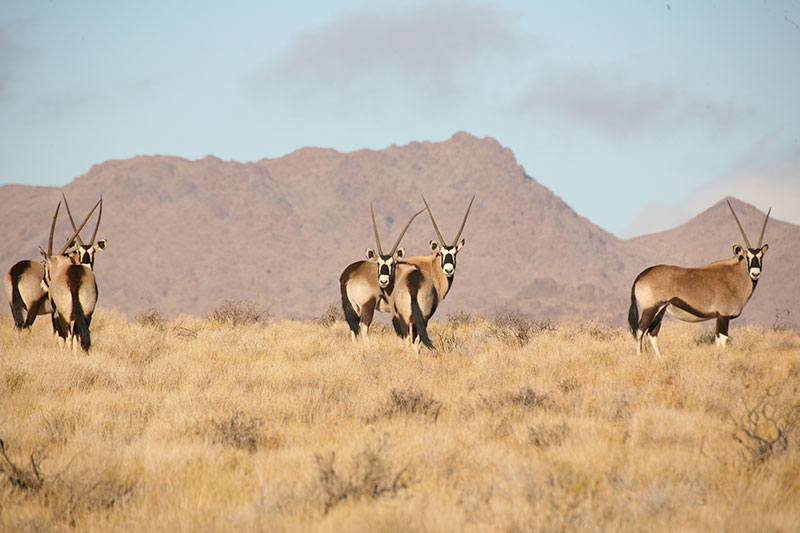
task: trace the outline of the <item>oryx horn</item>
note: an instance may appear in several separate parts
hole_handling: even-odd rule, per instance
[[[748,249],[752,248],[747,238],[744,230],[738,218],[729,201],[726,200],[729,207],[733,215],[738,227],[739,228],[745,243]],[[763,227],[762,229],[762,237],[763,235]],[[766,220],[765,223],[766,226]]]
[[[426,209],[421,209],[412,216],[403,229],[394,244],[389,255],[393,255],[397,249],[405,233],[415,218]],[[370,201],[370,206],[373,230],[375,235],[377,248],[380,255],[384,255],[381,246],[375,219],[373,205]]]
[[[379,236],[376,224],[374,215],[374,211],[372,202],[370,202],[370,208],[371,212],[372,224],[376,241],[378,252],[381,256],[383,255],[382,248],[380,243]]]
[[[102,215],[102,195],[99,202],[100,210],[98,214],[98,219],[91,239],[89,243],[89,247],[94,244],[99,227],[100,222]],[[68,214],[73,230],[77,231],[77,229],[69,207],[68,202],[64,193],[62,191],[62,195]],[[77,234],[76,237],[80,245],[84,245],[85,244],[82,240],[79,234]]]
[[[73,218],[68,202],[64,193],[62,191],[62,197],[64,201],[65,207],[66,207],[71,224],[74,230],[76,229],[76,225]],[[80,236],[81,235],[77,235],[77,239],[79,243],[79,244],[83,245],[84,244]]]
[[[758,248],[760,248],[763,243],[763,238],[765,229],[771,212],[771,208],[769,208],[769,209],[764,222],[761,230],[759,239]]]
[[[100,204],[100,201],[98,201],[75,232],[66,242],[57,255],[61,255],[72,243],[88,221],[91,216]],[[52,257],[52,244],[56,220],[61,203],[60,200],[52,221],[48,247],[48,257]]]
[[[102,195],[100,198],[100,208],[98,214],[98,218],[97,223],[92,236],[90,243],[90,245],[93,245],[95,241],[102,215],[103,206]]]
[[[401,232],[396,241],[389,255],[393,255],[397,249],[405,233],[410,226],[410,225],[417,216],[422,213],[426,209],[421,209],[414,214],[409,220]]]
[[[455,238],[449,246],[455,246],[463,231],[468,216],[472,205],[474,201],[475,196],[474,194],[467,209],[461,224],[461,225]],[[423,201],[425,205],[435,230],[439,239],[443,246],[447,245],[446,241],[442,235],[436,223],[433,215],[423,195],[422,197]]]

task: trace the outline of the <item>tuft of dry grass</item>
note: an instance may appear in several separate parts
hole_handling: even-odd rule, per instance
[[[232,318],[164,317],[151,311],[131,321],[112,311],[98,309],[92,325],[93,347],[89,354],[60,351],[45,320],[38,320],[30,332],[16,332],[9,318],[0,316],[0,531],[98,531],[187,530],[509,531],[556,530],[671,531],[680,530],[795,530],[800,519],[800,333],[787,328],[733,325],[727,349],[709,344],[703,327],[671,321],[659,337],[665,361],[656,361],[650,351],[637,357],[629,331],[597,324],[536,322],[525,316],[487,317],[458,313],[429,325],[438,351],[416,353],[383,322],[372,328],[369,340],[351,341],[348,327],[331,312],[314,321],[266,320],[261,312],[235,306]]]

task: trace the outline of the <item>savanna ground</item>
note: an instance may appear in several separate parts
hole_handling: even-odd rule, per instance
[[[155,310],[129,321],[115,312],[99,309],[92,324],[93,345],[89,355],[60,352],[43,316],[28,334],[15,332],[8,316],[0,320],[0,531],[211,531],[234,530],[297,531],[798,531],[800,522],[800,331],[732,324],[729,348],[717,349],[703,328],[668,320],[660,336],[665,362],[655,361],[650,351],[637,358],[629,331],[590,324],[535,322],[513,313],[487,318],[458,314],[432,321],[432,338],[439,351],[416,353],[398,340],[386,325],[378,324],[368,342],[353,343],[345,324],[329,313],[314,321],[272,321],[247,306],[228,305],[207,318],[183,317],[168,321]]]

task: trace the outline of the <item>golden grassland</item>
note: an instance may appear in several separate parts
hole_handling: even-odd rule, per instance
[[[92,324],[93,345],[89,354],[59,351],[45,316],[28,333],[16,333],[8,317],[0,319],[0,433],[5,446],[0,462],[0,530],[9,531],[204,531],[237,530],[298,531],[575,531],[798,531],[800,520],[800,332],[732,324],[730,346],[718,350],[701,327],[668,320],[660,336],[665,361],[657,362],[650,351],[637,357],[629,331],[591,324],[537,323],[512,314],[489,319],[460,313],[431,322],[432,339],[440,350],[415,352],[379,323],[367,342],[353,342],[342,321],[244,321],[191,317],[166,320],[155,312],[130,321],[115,312],[99,309]]]

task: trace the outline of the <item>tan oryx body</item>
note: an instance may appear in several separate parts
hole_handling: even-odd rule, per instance
[[[91,345],[89,327],[98,296],[96,280],[93,272],[88,266],[76,263],[73,256],[63,255],[64,250],[71,245],[78,234],[100,203],[99,200],[95,206],[61,251],[57,255],[52,254],[53,234],[60,206],[60,201],[54,214],[47,251],[42,251],[45,261],[44,283],[48,289],[48,296],[54,311],[53,324],[62,347],[68,342],[74,350],[77,350],[76,336],[82,348],[87,351]]]
[[[366,337],[376,308],[384,312],[389,312],[388,299],[387,295],[392,293],[394,287],[395,267],[405,254],[404,249],[398,247],[411,222],[425,209],[419,211],[412,216],[401,232],[389,254],[383,254],[376,226],[372,204],[370,204],[373,228],[378,249],[377,253],[368,247],[365,252],[367,259],[350,264],[342,273],[339,279],[344,315],[354,339],[360,335]]]
[[[690,268],[668,265],[659,265],[648,268],[639,274],[633,283],[628,318],[630,327],[637,342],[637,354],[642,352],[645,335],[649,338],[657,357],[661,356],[657,341],[657,337],[664,314],[668,313],[683,321],[695,322],[716,319],[715,337],[718,345],[725,345],[728,338],[729,321],[739,316],[752,295],[762,272],[763,257],[769,247],[765,243],[762,247],[764,231],[769,217],[769,211],[762,226],[758,246],[752,248],[730,203],[728,204],[745,241],[746,248],[734,244],[732,258],[712,263],[702,267]],[[641,317],[637,305],[641,307]]]
[[[422,343],[430,349],[435,349],[427,333],[428,322],[437,309],[440,297],[433,279],[427,272],[418,266],[404,262],[399,262],[396,266],[394,285],[394,290],[387,295],[394,329],[399,336],[408,340],[417,351]]]
[[[456,269],[456,256],[466,242],[462,239],[459,243],[460,237],[462,233],[473,202],[475,197],[473,196],[466,211],[460,227],[452,243],[448,245],[438,228],[429,206],[423,196],[423,201],[440,242],[430,240],[429,245],[431,253],[424,256],[415,256],[404,259],[405,263],[416,265],[430,277],[435,286],[439,299],[443,300],[451,289]]]

